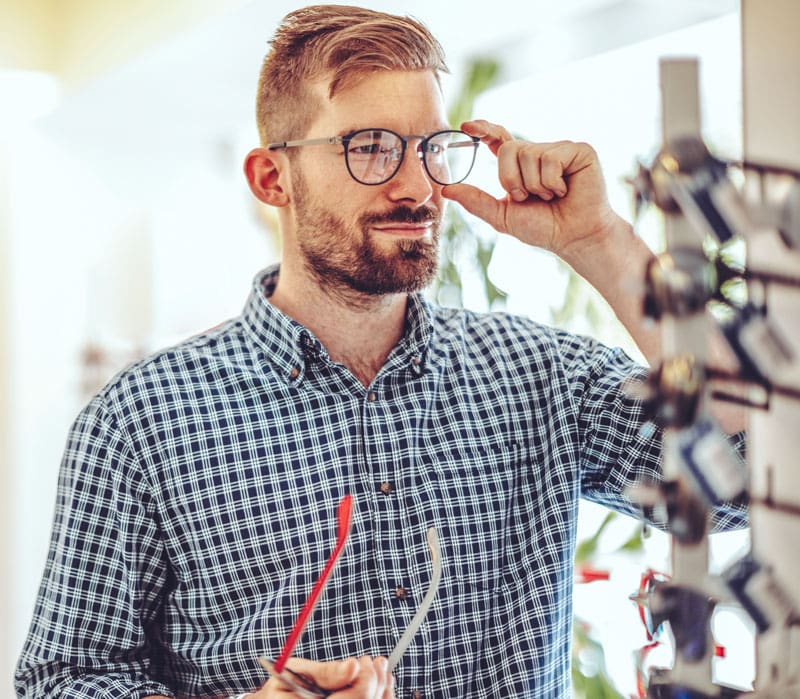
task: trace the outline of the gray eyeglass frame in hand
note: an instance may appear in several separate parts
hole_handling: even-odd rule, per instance
[[[469,175],[474,165],[477,148],[481,139],[459,130],[442,130],[426,136],[412,134],[403,136],[389,129],[381,128],[365,128],[345,134],[330,137],[269,143],[266,149],[273,150],[313,145],[342,145],[344,149],[345,161],[348,172],[355,181],[368,186],[382,185],[393,178],[399,170],[402,163],[410,140],[419,138],[420,142],[416,150],[423,163],[426,171],[431,180],[443,186],[457,184],[464,181]],[[390,134],[401,144],[399,152],[395,149],[389,154],[390,162],[395,162],[394,168],[388,175],[377,181],[366,181],[356,176],[350,162],[351,152],[349,146],[352,140],[361,134],[377,134]],[[465,137],[465,141],[447,144],[447,148],[471,148],[472,157],[469,167],[463,176],[453,181],[443,181],[435,175],[427,160],[429,154],[439,155],[440,151],[432,147],[438,145],[434,140],[448,134],[459,134]]]

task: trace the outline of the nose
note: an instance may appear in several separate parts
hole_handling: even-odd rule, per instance
[[[417,144],[409,143],[402,162],[397,172],[391,180],[387,183],[389,196],[394,201],[403,201],[412,202],[419,205],[426,203],[432,197],[435,184],[429,177],[422,160],[422,155]]]

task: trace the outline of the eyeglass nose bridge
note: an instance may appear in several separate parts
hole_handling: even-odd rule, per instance
[[[440,185],[453,184],[442,180],[439,159],[448,146],[442,142],[440,150],[431,149],[428,144],[437,142],[433,139],[448,133],[464,133],[445,130],[428,135],[416,134],[401,135],[389,129],[365,129],[351,133],[345,137],[338,137],[345,147],[345,160],[350,175],[357,181],[366,185],[381,185],[392,179],[400,170],[409,146],[413,149],[417,157],[422,163],[427,178]],[[368,133],[374,136],[379,133],[385,135],[389,134],[394,139],[394,143],[380,154],[380,173],[375,172],[375,166],[379,164],[374,154],[371,161],[356,163],[353,159],[358,156],[353,155],[350,146],[359,135]],[[463,134],[472,141],[467,142],[472,148],[471,152],[473,157],[466,174],[456,181],[461,182],[473,167],[475,149],[478,142],[478,138]],[[449,169],[446,160],[443,164],[444,169]],[[418,141],[417,145],[412,145],[411,141]],[[366,171],[370,169],[374,171],[370,174]],[[460,143],[455,147],[461,147]]]
[[[409,135],[404,137],[397,135],[402,144],[397,155],[393,154],[393,158],[396,162],[395,170],[392,176],[393,177],[399,172],[404,162],[406,153],[411,152],[415,155],[417,160],[421,163],[426,176],[430,178],[430,171],[427,164],[425,148],[422,146],[432,137],[428,137],[421,135]],[[418,140],[416,147],[411,144],[412,140]]]
[[[392,133],[400,142],[399,146],[391,149],[387,154],[387,161],[393,161],[398,163],[397,167],[398,169],[404,160],[405,153],[409,150],[409,142],[418,138],[419,143],[412,149],[419,160],[424,160],[424,151],[422,147],[423,143],[430,138],[422,135],[409,135],[405,137]]]
[[[426,141],[430,140],[431,136],[413,134],[402,136],[392,131],[386,130],[385,131],[392,134],[398,141],[398,145],[392,148],[385,154],[384,159],[389,174],[384,173],[384,177],[381,182],[376,184],[382,184],[394,178],[399,173],[405,160],[405,155],[409,150],[413,151],[417,158],[422,164],[426,176],[430,177],[430,172],[428,168],[423,145]],[[415,147],[410,144],[413,140],[419,141]]]
[[[432,174],[428,163],[426,154],[427,143],[440,133],[438,133],[427,136],[424,135],[412,134],[404,136],[392,132],[401,143],[400,147],[392,149],[391,157],[388,160],[395,163],[393,171],[386,181],[395,177],[399,172],[403,164],[406,154],[409,150],[413,152],[419,162],[422,164],[425,176],[434,182],[438,182]],[[416,139],[417,143],[414,147],[410,143]]]

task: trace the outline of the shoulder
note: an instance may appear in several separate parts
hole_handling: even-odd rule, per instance
[[[522,315],[503,312],[478,312],[462,309],[432,307],[432,319],[434,330],[431,348],[435,355],[462,355],[476,358],[481,363],[494,366],[498,371],[510,371],[517,373],[557,374],[568,378],[591,381],[605,375],[618,380],[642,373],[644,369],[621,348],[609,346],[590,336],[571,332],[542,323]]]
[[[526,340],[533,340],[541,342],[552,342],[558,330],[524,316],[503,312],[479,312],[466,309],[432,306],[432,321],[436,335],[443,341],[451,340],[455,337],[465,338],[469,341],[477,341],[484,339],[502,343]]]
[[[533,349],[556,355],[572,356],[588,352],[602,351],[609,349],[600,342],[588,336],[572,333],[534,320],[526,316],[504,312],[479,312],[463,309],[433,307],[432,314],[435,338],[441,343],[461,342],[496,348],[513,353],[521,351],[526,353]]]
[[[124,414],[131,410],[143,410],[149,405],[173,401],[204,386],[215,386],[231,379],[234,369],[252,371],[258,357],[251,347],[240,320],[233,319],[169,347],[157,351],[122,369],[99,391],[97,396],[111,412]]]

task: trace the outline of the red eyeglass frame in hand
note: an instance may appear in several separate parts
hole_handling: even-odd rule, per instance
[[[293,627],[274,665],[275,672],[280,673],[284,668],[302,634],[346,544],[350,532],[352,513],[352,496],[348,494],[343,497],[338,506],[337,517],[338,525],[337,532],[337,542],[320,575],[295,622]]]
[[[324,697],[330,693],[320,688],[306,676],[291,671],[286,665],[307,624],[347,543],[352,523],[352,495],[346,494],[339,503],[337,513],[337,539],[336,544],[310,594],[302,608],[275,663],[262,658],[258,660],[266,670],[289,686],[302,697]]]
[[[340,501],[337,515],[338,523],[337,543],[310,595],[303,607],[275,664],[264,658],[258,658],[261,665],[273,676],[277,678],[303,699],[316,699],[329,696],[333,691],[321,688],[308,676],[291,670],[286,664],[308,621],[346,544],[350,531],[352,511],[352,497],[348,494]],[[430,608],[438,589],[442,572],[440,545],[436,529],[432,527],[427,530],[427,542],[431,553],[432,565],[432,573],[431,582],[417,612],[397,643],[388,660],[389,672],[394,670]]]

